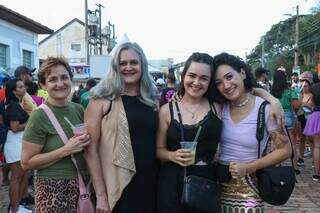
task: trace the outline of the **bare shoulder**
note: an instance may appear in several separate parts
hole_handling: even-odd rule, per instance
[[[170,114],[169,103],[168,103],[164,104],[164,105],[160,107],[159,116],[159,117],[162,121],[163,118],[165,121],[170,121]]]
[[[93,115],[97,115],[97,114],[101,116],[101,115],[105,114],[108,110],[111,104],[111,101],[106,99],[102,99],[102,98],[100,99],[90,99],[90,101],[86,110],[86,114],[91,116]]]

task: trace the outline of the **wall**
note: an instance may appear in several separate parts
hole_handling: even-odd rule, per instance
[[[22,65],[22,51],[27,50],[33,52],[33,58],[32,67],[38,68],[39,66],[38,53],[37,49],[38,45],[38,35],[35,33],[14,25],[10,23],[0,19],[0,43],[4,44],[8,46],[8,50],[7,55],[9,60],[7,62],[7,67],[11,69],[12,72],[18,66]]]

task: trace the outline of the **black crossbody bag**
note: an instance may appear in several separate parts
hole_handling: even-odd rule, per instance
[[[290,197],[292,193],[295,186],[296,179],[295,174],[293,167],[293,159],[294,155],[292,143],[289,134],[288,135],[291,146],[292,151],[291,160],[292,166],[272,166],[256,171],[257,183],[260,197],[266,202],[272,205],[282,205],[286,203]],[[260,157],[260,149],[261,141],[264,137],[265,119],[265,107],[267,103],[266,101],[261,104],[259,110],[257,122],[257,128],[256,137],[258,141],[258,160]]]
[[[219,184],[209,179],[203,177],[192,175],[187,176],[186,167],[184,167],[183,171],[184,177],[183,188],[181,200],[181,204],[190,208],[201,211],[211,213],[221,213],[220,200],[221,192]],[[177,103],[175,102],[176,107],[180,125],[181,140],[184,141],[184,132],[181,115],[179,108]],[[198,127],[201,128],[201,125]]]

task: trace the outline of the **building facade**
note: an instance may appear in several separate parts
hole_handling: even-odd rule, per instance
[[[22,65],[26,66],[30,68],[39,68],[38,45],[38,34],[50,34],[54,31],[47,27],[42,25],[41,24],[5,7],[0,4],[0,68],[2,72],[8,72],[9,75],[13,75],[14,69],[19,66]]]

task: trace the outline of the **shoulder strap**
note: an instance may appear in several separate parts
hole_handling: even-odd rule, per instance
[[[307,99],[306,104],[311,100],[312,96],[311,96]]]
[[[218,115],[216,109],[214,105],[214,103],[210,104],[209,103],[212,113],[213,111],[214,115]]]
[[[261,142],[264,136],[265,120],[265,106],[269,103],[266,101],[264,101],[260,106],[259,108],[257,121],[257,125],[256,136],[258,143],[258,159],[260,158],[261,144]]]
[[[173,105],[171,100],[169,103],[170,116],[171,120],[171,122],[172,122],[174,118],[173,109]]]
[[[180,126],[179,124],[180,128],[181,140],[183,141],[185,140],[184,135],[184,130],[183,126],[182,119],[179,107],[177,102],[176,101],[174,102],[176,107],[179,120]]]
[[[45,112],[49,119],[52,124],[56,130],[65,145],[68,141],[68,139],[66,135],[58,121],[50,108],[45,104],[42,104],[38,107],[40,108]]]
[[[261,142],[264,136],[265,120],[265,106],[269,103],[266,101],[264,101],[260,106],[258,114],[257,125],[256,137],[258,141],[258,159],[260,158]],[[289,134],[288,131],[287,127],[285,127],[285,130],[288,136],[291,147],[292,154],[291,155],[291,159],[292,167],[294,167],[293,158],[294,160],[294,152],[292,142]]]
[[[66,144],[68,143],[68,139],[60,124],[50,108],[45,104],[42,104],[38,107],[40,108],[45,112],[49,119],[52,124],[56,130],[58,134],[62,140],[64,144]],[[71,155],[71,158],[73,162],[79,173],[79,169],[77,165],[77,163],[73,155]]]
[[[60,124],[50,108],[45,104],[42,104],[38,107],[40,108],[45,112],[49,119],[52,124],[58,133],[58,134],[64,143],[65,144],[69,143],[68,142],[68,139]],[[81,174],[75,158],[72,154],[71,157],[71,159],[73,163],[77,170],[78,176],[79,185],[80,197],[81,199],[81,196],[84,197],[89,193],[89,189],[85,186],[85,183]]]

